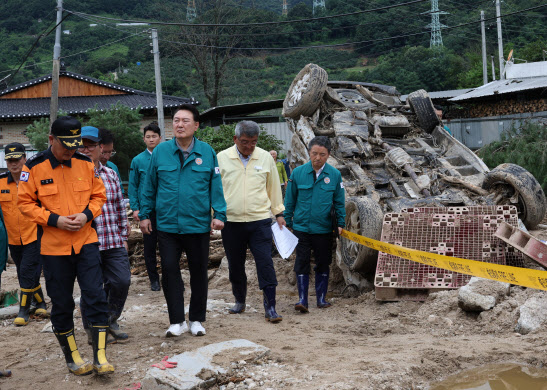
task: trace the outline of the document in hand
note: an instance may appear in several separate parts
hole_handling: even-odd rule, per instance
[[[282,230],[276,222],[271,226],[273,233],[274,241],[277,249],[282,258],[287,259],[291,255],[298,243],[298,238],[284,226]]]

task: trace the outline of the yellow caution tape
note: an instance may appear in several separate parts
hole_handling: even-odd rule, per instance
[[[547,271],[529,269],[502,265],[441,255],[417,250],[383,242],[355,234],[344,229],[341,236],[352,241],[376,250],[416,262],[435,267],[460,273],[484,278],[498,281],[547,291]]]

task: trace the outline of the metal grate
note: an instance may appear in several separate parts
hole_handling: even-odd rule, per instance
[[[389,213],[385,215],[382,233],[382,241],[414,249],[450,256],[505,265],[523,266],[523,256],[513,249],[505,246],[503,242],[493,235],[502,221],[517,227],[518,221],[517,209],[513,206],[473,206],[471,207],[451,207],[413,208],[405,209],[400,213]],[[384,253],[379,253],[375,282],[377,293],[377,299],[390,300],[408,299],[421,300],[428,294],[411,294],[405,297],[393,289],[420,289],[424,290],[458,288],[468,283],[470,276],[414,262]]]

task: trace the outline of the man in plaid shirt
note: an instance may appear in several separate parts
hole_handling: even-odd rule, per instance
[[[102,209],[102,214],[95,218],[94,222],[99,240],[104,284],[104,288],[108,299],[109,321],[110,332],[116,341],[122,342],[128,340],[128,335],[120,330],[117,320],[120,316],[127,298],[131,279],[130,267],[127,250],[128,224],[125,202],[122,194],[120,181],[115,171],[101,164],[99,160],[101,149],[99,143],[103,135],[111,136],[110,131],[105,129],[100,130],[91,126],[82,127],[82,138],[83,146],[79,148],[79,151],[89,157],[95,165],[95,171],[103,181],[106,191],[107,200]],[[82,318],[86,332],[91,336],[85,316],[85,305],[81,304],[82,308]]]

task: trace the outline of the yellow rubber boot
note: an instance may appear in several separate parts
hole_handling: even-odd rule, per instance
[[[27,289],[21,288],[20,299],[20,307],[19,312],[17,316],[14,321],[15,326],[25,326],[29,323],[30,310],[30,306],[32,294],[35,291],[32,289]]]
[[[47,307],[44,298],[43,292],[41,288],[41,285],[39,285],[34,289],[33,296],[34,297],[36,304],[36,310],[34,314],[37,316],[41,316],[44,317],[48,316]]]
[[[94,355],[93,370],[99,375],[103,375],[112,373],[115,371],[114,366],[107,361],[106,354],[106,348],[108,332],[109,327],[101,325],[93,325],[91,329],[92,333],[93,351]]]
[[[55,332],[57,338],[64,354],[67,366],[70,372],[78,376],[87,375],[92,373],[93,367],[90,363],[84,362],[79,353],[76,343],[74,335],[74,329],[69,330],[71,331],[61,333]]]

